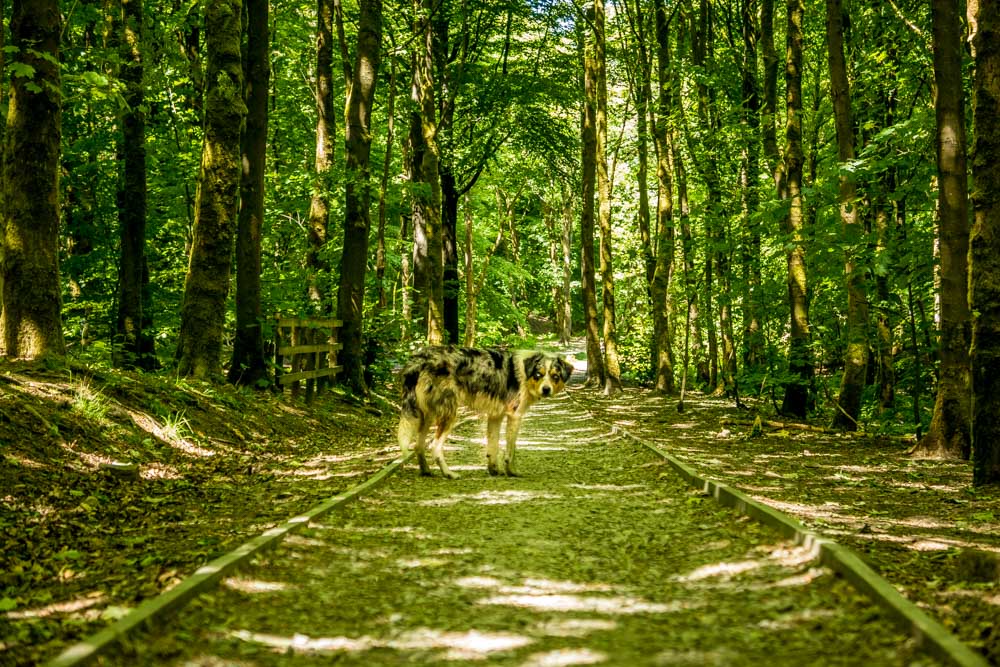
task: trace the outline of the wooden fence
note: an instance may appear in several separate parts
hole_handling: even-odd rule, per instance
[[[342,346],[337,340],[337,332],[342,323],[338,319],[313,317],[284,317],[280,313],[275,315],[275,385],[280,389],[290,384],[292,396],[297,397],[300,391],[300,382],[305,379],[305,399],[308,403],[343,367],[337,364],[337,352]]]

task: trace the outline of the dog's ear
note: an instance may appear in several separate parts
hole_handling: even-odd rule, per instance
[[[536,372],[543,359],[543,354],[535,352],[525,357],[523,361],[525,376],[529,378]]]
[[[564,382],[568,382],[571,376],[574,367],[563,357],[558,357],[556,364]]]

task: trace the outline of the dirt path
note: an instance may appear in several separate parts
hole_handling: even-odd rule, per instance
[[[190,607],[159,636],[134,638],[119,655],[103,659],[102,664],[244,665],[481,663],[540,666],[669,664],[673,665],[934,664],[911,650],[908,640],[842,581],[808,561],[807,555],[762,527],[717,506],[712,499],[693,494],[666,467],[590,418],[570,395],[534,407],[524,424],[518,453],[523,478],[489,478],[483,463],[481,424],[472,420],[456,430],[448,460],[463,479],[419,478],[413,464],[376,493],[304,531]]]

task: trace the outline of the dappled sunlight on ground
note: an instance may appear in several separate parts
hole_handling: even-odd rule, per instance
[[[285,582],[277,582],[265,581],[240,577],[231,577],[223,580],[222,585],[228,589],[244,593],[254,594],[255,593],[270,593],[287,590],[288,586]]]
[[[540,500],[558,500],[560,496],[542,492],[507,490],[505,491],[484,491],[473,494],[456,494],[446,498],[440,498],[421,501],[419,505],[430,507],[444,507],[464,503],[473,503],[481,505],[502,505]]]

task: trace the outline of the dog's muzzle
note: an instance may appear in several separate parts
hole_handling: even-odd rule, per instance
[[[549,386],[543,386],[541,389],[541,393],[543,397],[547,397],[551,395],[552,393],[552,388]]]

